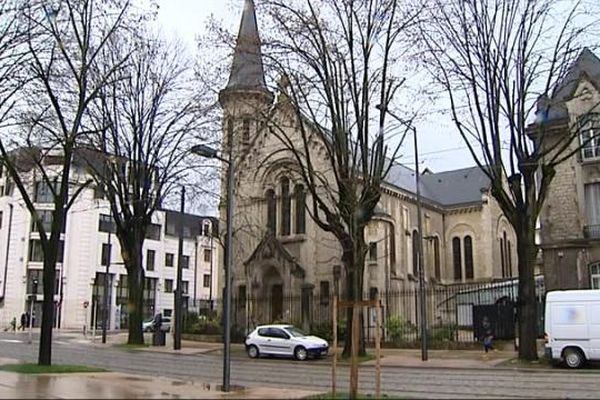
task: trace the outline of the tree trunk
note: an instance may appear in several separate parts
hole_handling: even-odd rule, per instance
[[[364,236],[359,239],[355,238],[353,241],[353,248],[344,252],[342,259],[347,272],[347,298],[351,301],[357,301],[362,300],[363,289],[364,267],[365,256],[363,251],[358,249],[364,247]],[[351,307],[346,309],[346,332],[343,352],[342,355],[348,358],[351,354],[352,332],[353,312]],[[362,308],[359,317],[359,356],[363,356],[366,354],[364,333],[363,324],[363,315]],[[365,235],[362,231],[361,235]]]
[[[131,250],[130,257],[126,262],[126,267],[128,274],[128,307],[129,317],[128,340],[128,344],[143,344],[144,340],[142,327],[143,317],[143,297],[145,281],[145,274],[142,265],[142,246],[134,242]]]
[[[534,273],[534,268],[536,249],[534,224],[527,223],[520,226],[516,229],[519,279],[518,294],[518,309],[517,313],[519,330],[519,344],[518,355],[520,359],[529,360],[537,360],[537,343],[538,323]],[[528,221],[524,217],[521,221]]]
[[[51,365],[52,351],[52,333],[54,318],[54,300],[56,268],[56,262],[58,250],[58,241],[51,241],[49,245],[51,254],[45,254],[43,266],[43,299],[40,340],[38,358],[38,365]],[[33,314],[29,317],[33,319]]]

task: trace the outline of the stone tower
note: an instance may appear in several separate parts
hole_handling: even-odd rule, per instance
[[[224,139],[224,148],[228,147],[230,138],[232,138],[234,153],[241,154],[253,139],[260,126],[260,122],[273,102],[273,94],[268,90],[265,80],[261,49],[261,42],[258,30],[254,4],[253,0],[245,0],[239,31],[237,38],[230,75],[227,85],[219,94],[219,99],[224,111],[223,119]]]

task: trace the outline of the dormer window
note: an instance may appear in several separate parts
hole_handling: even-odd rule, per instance
[[[579,125],[582,150],[582,160],[596,160],[600,159],[600,114],[591,114],[583,118],[582,118]]]

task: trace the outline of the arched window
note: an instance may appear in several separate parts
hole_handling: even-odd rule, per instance
[[[242,122],[242,142],[245,144],[249,143],[250,139],[250,126],[251,120],[248,118],[244,118]]]
[[[441,280],[441,275],[440,254],[440,248],[439,237],[435,236],[433,239],[434,264],[434,275],[437,280]]]
[[[276,199],[274,190],[270,189],[266,191],[267,215],[267,228],[271,233],[275,234],[276,230],[276,218],[277,212]]]
[[[295,185],[295,203],[296,201],[295,210],[295,232],[298,234],[302,234],[306,232],[306,207],[305,203],[306,199],[306,194],[303,185]]]
[[[232,117],[229,117],[227,120],[227,131],[225,143],[228,145],[232,142],[233,138],[234,128],[234,121]]]
[[[419,272],[418,258],[419,246],[419,234],[417,230],[413,230],[412,235],[412,248],[413,270],[413,274],[417,275]]]
[[[454,279],[458,281],[462,280],[462,264],[461,253],[460,238],[456,237],[452,239],[453,257]]]
[[[512,277],[512,265],[511,248],[511,244],[510,240],[507,240],[507,252],[506,256],[507,260],[507,264],[508,268],[507,267],[508,277]]]
[[[280,235],[285,236],[290,235],[291,231],[291,205],[290,184],[289,179],[285,177],[281,179],[281,203],[282,201],[281,210],[281,220]]]
[[[465,236],[464,241],[464,246],[465,268],[465,279],[473,279],[474,277],[473,253],[472,240],[471,236]]]

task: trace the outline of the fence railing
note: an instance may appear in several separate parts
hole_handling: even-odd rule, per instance
[[[473,342],[479,340],[480,332],[484,323],[506,339],[514,338],[516,317],[515,307],[518,299],[517,279],[503,281],[472,284],[426,286],[425,290],[427,330],[429,341],[454,342]],[[234,332],[241,337],[258,325],[272,323],[291,323],[321,337],[330,338],[332,330],[332,317],[333,295],[322,295],[318,293],[305,293],[300,296],[290,296],[272,295],[268,293],[257,296],[233,297],[232,302],[232,320]],[[378,293],[382,306],[384,337],[385,341],[400,344],[414,344],[420,340],[419,300],[419,289],[410,289]],[[375,339],[375,309],[364,308],[361,315],[363,331],[368,342]],[[545,291],[542,278],[536,280],[536,298],[538,305],[538,323],[540,336],[543,332],[543,301]],[[347,315],[345,310],[338,315],[338,331],[342,338],[346,328]],[[367,292],[362,298],[370,298]]]

